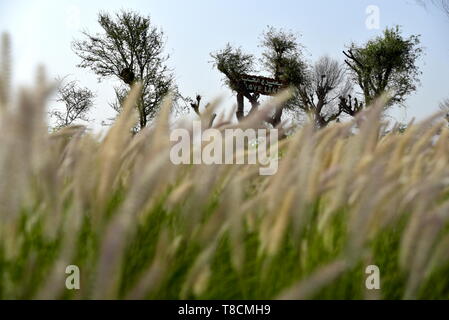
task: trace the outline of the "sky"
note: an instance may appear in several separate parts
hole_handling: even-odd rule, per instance
[[[323,55],[328,55],[343,62],[342,50],[351,42],[362,43],[380,34],[385,27],[400,25],[405,36],[420,34],[425,53],[419,64],[422,72],[421,85],[406,101],[407,108],[396,108],[389,112],[392,119],[405,123],[413,118],[421,119],[438,110],[439,103],[449,96],[449,44],[448,40],[449,19],[436,9],[420,7],[414,0],[270,0],[191,0],[187,1],[175,0],[116,1],[54,0],[0,0],[0,32],[7,31],[12,38],[13,80],[16,85],[32,84],[37,65],[43,64],[51,78],[68,75],[82,85],[91,88],[97,95],[91,115],[93,128],[101,128],[100,123],[115,115],[108,103],[114,101],[113,82],[109,80],[99,82],[97,76],[88,70],[76,67],[80,61],[71,48],[72,40],[83,38],[80,31],[101,32],[96,18],[99,11],[114,12],[121,9],[133,9],[144,15],[150,15],[153,24],[164,31],[166,42],[165,52],[170,55],[168,64],[174,71],[181,94],[190,97],[200,94],[208,101],[223,93],[229,99],[225,101],[231,108],[230,92],[223,84],[221,74],[212,66],[210,53],[223,48],[228,42],[258,57],[263,49],[259,47],[261,34],[268,25],[289,30],[299,35],[299,40],[306,48],[305,58],[312,63]],[[369,24],[373,17],[372,5],[378,9],[379,25]]]

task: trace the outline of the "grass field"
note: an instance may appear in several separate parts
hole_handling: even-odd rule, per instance
[[[376,103],[350,123],[339,123],[318,131],[307,125],[279,143],[279,170],[274,176],[260,176],[257,165],[173,165],[169,158],[169,99],[165,102],[155,125],[134,136],[130,133],[136,119],[134,104],[138,88],[131,92],[119,117],[103,140],[78,125],[49,134],[45,120],[47,97],[51,90],[41,71],[34,88],[20,91],[15,99],[9,99],[4,80],[0,100],[0,298],[101,299],[186,299],[449,299],[449,200],[449,129],[437,116],[417,124],[411,124],[404,132],[396,128],[388,132],[381,119],[382,101]],[[81,275],[80,290],[68,290],[65,285],[67,265],[78,265]],[[380,290],[368,290],[365,285],[368,265],[377,265],[380,271]],[[251,119],[238,126],[252,126]],[[202,120],[209,124],[209,113]]]

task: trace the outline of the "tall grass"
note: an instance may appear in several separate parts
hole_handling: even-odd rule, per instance
[[[449,200],[449,129],[434,116],[418,124],[411,124],[405,132],[395,129],[386,132],[386,125],[381,121],[382,99],[349,123],[339,123],[317,131],[309,124],[281,142],[279,171],[274,176],[259,176],[257,165],[174,165],[170,162],[169,121],[170,100],[166,99],[155,124],[133,136],[131,130],[136,120],[134,104],[140,88],[133,88],[117,121],[102,139],[79,126],[68,127],[55,133],[48,133],[45,115],[47,98],[52,89],[41,69],[34,88],[22,89],[11,99],[12,89],[8,86],[9,72],[2,67],[0,90],[0,298],[98,299],[275,299],[382,299],[449,298],[449,235],[448,230]],[[365,267],[372,264],[380,267],[381,289],[372,291],[365,289]],[[81,272],[81,290],[69,290],[65,287],[66,265],[77,265]],[[258,123],[268,109],[264,109],[247,121],[235,126],[250,127]],[[214,122],[221,130],[234,126],[218,121]],[[202,122],[209,124],[212,111],[203,115]],[[277,106],[286,97],[281,97],[270,105]]]

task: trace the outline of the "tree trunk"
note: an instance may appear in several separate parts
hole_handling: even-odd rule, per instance
[[[252,113],[257,111],[260,104],[257,100],[258,99],[252,98],[250,101],[251,105],[251,109],[249,113],[251,114]]]
[[[140,130],[142,130],[146,125],[146,115],[144,109],[144,103],[142,97],[138,100],[140,100],[138,108],[139,110]]]
[[[273,117],[274,118],[271,118],[269,122],[271,123],[273,127],[277,127],[281,122],[282,112],[283,114],[283,108],[281,107],[277,109]]]
[[[237,95],[237,107],[236,116],[238,120],[239,121],[241,121],[243,119],[244,115],[244,98],[243,94],[239,93]]]
[[[320,129],[326,126],[327,124],[325,119],[321,114],[324,104],[324,99],[320,98],[318,102],[316,109],[315,107],[314,122],[315,122],[314,124],[317,129]]]

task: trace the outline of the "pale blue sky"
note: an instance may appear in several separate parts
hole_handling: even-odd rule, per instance
[[[80,30],[99,31],[96,17],[99,10],[113,11],[122,8],[130,8],[151,16],[154,24],[163,28],[167,39],[166,50],[171,56],[169,64],[173,68],[182,94],[190,96],[200,93],[208,100],[221,93],[230,93],[222,84],[219,72],[212,68],[209,53],[221,48],[228,42],[241,47],[246,51],[258,55],[261,50],[258,46],[260,35],[267,25],[288,29],[302,35],[300,39],[307,49],[307,59],[312,62],[325,53],[343,61],[341,52],[350,41],[363,42],[378,34],[382,30],[369,30],[365,24],[367,18],[366,7],[374,4],[380,8],[380,28],[400,24],[405,34],[422,34],[422,44],[426,49],[426,54],[420,63],[423,72],[422,85],[407,101],[408,110],[395,110],[390,113],[399,121],[405,121],[413,117],[421,118],[437,110],[439,101],[449,96],[449,44],[448,39],[449,19],[436,10],[426,10],[416,5],[414,0],[352,0],[278,1],[242,0],[238,1],[196,0],[182,1],[178,0],[78,1],[35,0],[23,1],[1,0],[0,5],[0,31],[7,31],[11,34],[13,42],[14,79],[15,83],[31,83],[37,63],[43,63],[52,77],[69,74],[98,93],[95,109],[92,113],[96,125],[113,114],[107,103],[113,99],[111,82],[98,83],[95,74],[75,67],[79,60],[71,49],[71,40],[81,37]]]

